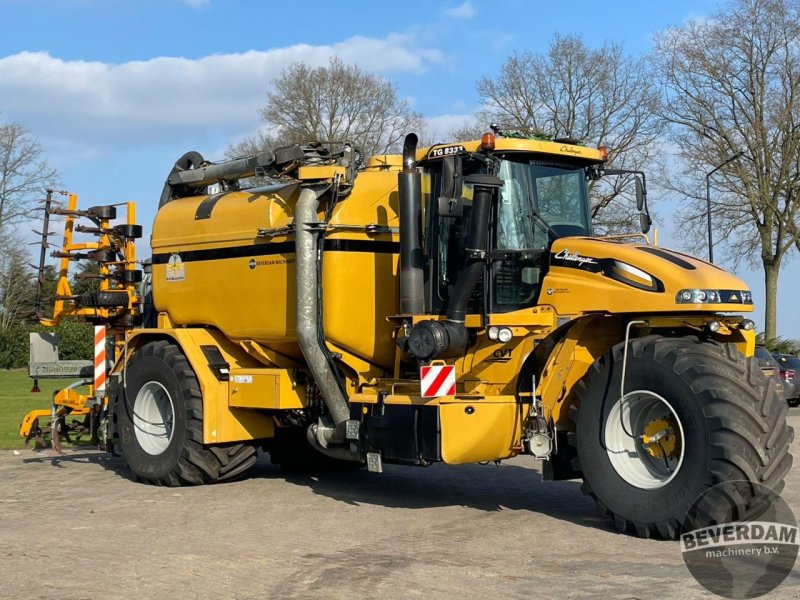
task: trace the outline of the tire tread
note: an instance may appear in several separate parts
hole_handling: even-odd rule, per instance
[[[786,422],[787,403],[779,400],[773,380],[764,376],[755,358],[745,358],[734,344],[711,343],[692,336],[673,338],[651,335],[631,340],[629,355],[672,364],[675,373],[689,381],[711,429],[711,458],[707,467],[710,486],[720,482],[740,479],[760,483],[780,493],[793,460],[789,450],[795,434]],[[594,492],[585,478],[581,490],[594,499],[601,514],[609,516],[620,531],[632,529],[641,537],[657,536],[675,540],[682,532],[682,523],[675,519],[649,523],[633,523],[610,510]],[[609,361],[622,363],[624,344],[620,343],[595,361],[576,387],[575,399],[570,410],[570,419],[576,424],[581,402],[586,397],[590,385],[608,385],[597,378],[611,375],[612,369],[607,368]],[[747,498],[754,511],[760,509],[759,498]],[[569,442],[577,447],[577,435],[570,435]]]

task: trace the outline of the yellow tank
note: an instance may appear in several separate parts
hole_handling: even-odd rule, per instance
[[[290,228],[300,188],[297,183],[258,191],[235,192],[175,199],[161,207],[154,222],[152,239],[153,261],[153,302],[157,311],[166,313],[176,326],[202,325],[217,328],[233,341],[253,340],[295,358],[302,356],[296,342],[294,243]],[[397,174],[399,161],[393,156],[373,158],[359,176],[351,194],[334,207],[325,240],[322,276],[324,329],[329,342],[388,370],[394,362],[393,328],[387,317],[398,313],[397,269],[399,247],[397,205]],[[376,299],[364,304],[363,297]],[[323,202],[321,211],[329,209]]]

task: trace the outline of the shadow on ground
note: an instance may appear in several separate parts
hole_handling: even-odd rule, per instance
[[[580,491],[580,481],[543,482],[538,472],[532,468],[509,463],[456,465],[435,464],[427,468],[385,465],[383,474],[368,473],[366,469],[310,472],[284,471],[262,459],[251,474],[253,478],[280,479],[292,484],[309,488],[317,494],[351,505],[366,504],[405,509],[424,509],[452,506],[462,506],[488,512],[511,510],[538,513],[586,527],[615,531],[607,519],[598,515],[593,501]]]
[[[486,512],[509,510],[537,513],[586,527],[608,531],[615,531],[609,521],[597,514],[592,500],[581,493],[579,481],[543,482],[538,472],[532,466],[521,466],[512,463],[456,465],[435,464],[427,468],[386,465],[382,474],[369,473],[366,469],[323,470],[307,472],[287,471],[270,463],[268,455],[263,454],[247,479],[281,482],[310,489],[316,494],[353,506],[365,504],[404,509],[424,509],[453,506],[462,506]],[[122,458],[87,446],[73,445],[59,455],[48,449],[33,451],[35,456],[24,458],[23,463],[47,463],[62,469],[66,464],[93,463],[133,483],[135,478]],[[237,486],[243,482],[221,483],[220,486]]]
[[[130,481],[135,481],[135,477],[128,468],[121,456],[98,450],[95,445],[77,443],[64,448],[60,454],[49,448],[25,450],[34,455],[22,459],[23,464],[40,464],[49,463],[56,468],[63,468],[65,464],[73,464],[88,463],[97,464],[119,476]]]

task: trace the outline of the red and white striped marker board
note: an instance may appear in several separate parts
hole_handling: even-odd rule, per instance
[[[456,384],[455,367],[452,365],[432,365],[420,367],[421,389],[421,396],[427,398],[431,398],[449,395],[454,395],[456,391]]]
[[[106,326],[95,326],[94,335],[94,390],[96,398],[102,397],[105,391],[106,383]]]

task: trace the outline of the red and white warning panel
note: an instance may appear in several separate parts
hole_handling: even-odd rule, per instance
[[[94,337],[95,346],[94,359],[94,389],[96,397],[102,397],[106,386],[106,326],[95,326]]]
[[[454,395],[456,391],[456,383],[455,366],[451,365],[431,365],[420,367],[421,389],[421,396],[427,398],[431,398],[450,395]]]

